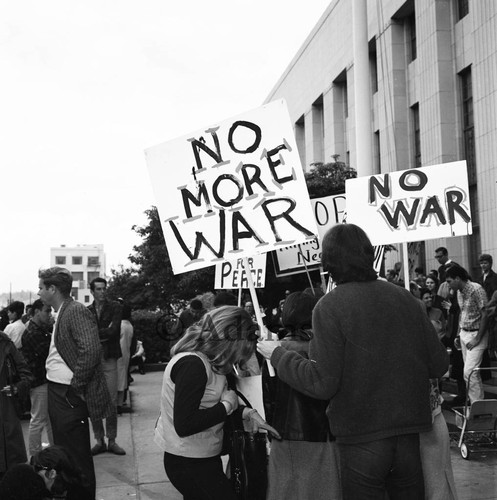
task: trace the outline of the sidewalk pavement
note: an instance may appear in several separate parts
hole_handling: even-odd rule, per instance
[[[118,432],[116,441],[127,453],[123,456],[118,456],[107,452],[94,457],[97,485],[96,500],[123,500],[127,499],[140,500],[183,500],[181,496],[169,481],[165,473],[163,463],[163,453],[153,441],[155,424],[158,417],[163,371],[156,371],[141,375],[137,373],[133,373],[134,382],[130,385],[130,400],[132,412],[123,414],[118,417]],[[22,423],[26,444],[29,421],[23,421]],[[94,440],[92,434],[92,445]]]
[[[134,382],[130,387],[130,395],[132,412],[121,415],[118,419],[118,432],[117,441],[126,451],[126,456],[116,456],[107,452],[94,457],[97,480],[97,500],[123,500],[127,499],[138,500],[182,500],[181,496],[168,480],[163,467],[163,453],[153,441],[155,424],[158,416],[163,371],[151,371],[143,375],[133,373]],[[471,460],[464,460],[461,456],[455,440],[457,434],[452,411],[445,410],[444,415],[448,423],[452,438],[451,449],[452,464],[459,500],[484,500],[497,499],[497,453],[472,454]],[[485,386],[485,391],[489,393],[487,397],[497,397],[493,392],[497,389]],[[22,422],[26,444],[29,421]],[[451,394],[444,392],[444,397],[450,400]]]

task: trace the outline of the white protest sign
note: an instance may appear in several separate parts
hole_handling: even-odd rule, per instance
[[[314,270],[318,268],[321,261],[321,249],[320,242],[328,230],[335,225],[343,222],[346,216],[346,200],[345,193],[312,199],[311,203],[314,215],[317,225],[319,238],[299,245],[293,245],[285,248],[279,249],[274,253],[275,257],[275,271],[277,276],[282,276],[304,272],[307,266],[307,270]]]
[[[346,198],[345,194],[334,195],[312,199],[311,202],[318,229],[319,238],[322,240],[327,231],[332,227],[337,224],[343,223],[347,215],[346,208]]]
[[[244,259],[238,259],[235,261],[227,261],[216,264],[215,271],[215,289],[236,289],[249,287],[247,276],[247,272],[244,263]],[[265,284],[266,266],[266,254],[257,255],[247,258],[255,288],[264,288]]]
[[[301,273],[307,270],[317,270],[321,261],[321,247],[319,239],[316,239],[299,245],[295,245],[276,250],[273,254],[274,257],[275,273],[278,277]]]
[[[472,234],[472,221],[471,216],[466,161],[459,161],[432,166],[346,180],[347,214],[347,222],[359,225],[368,233],[373,245],[388,244],[457,236]]]
[[[278,100],[255,110],[146,150],[146,158],[169,256],[175,274],[210,266],[222,261],[248,257],[313,239],[317,230],[285,100]]]

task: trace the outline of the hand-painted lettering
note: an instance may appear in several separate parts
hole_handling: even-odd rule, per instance
[[[425,173],[419,170],[413,169],[409,169],[402,173],[399,179],[399,184],[402,189],[406,191],[419,191],[423,189],[426,185],[428,181],[428,178]]]
[[[275,221],[283,218],[290,224],[306,236],[313,236],[313,233],[294,220],[289,214],[296,208],[296,204],[295,200],[288,198],[279,198],[275,199],[265,200],[261,205],[264,212],[277,242],[283,241],[275,227]],[[280,213],[272,215],[269,209],[269,206],[275,203],[280,204],[280,202],[285,202],[288,206],[288,208]]]
[[[230,128],[228,138],[228,143],[230,147],[234,152],[244,154],[251,153],[255,151],[259,146],[261,141],[262,132],[259,126],[253,123],[246,121],[236,121]],[[234,136],[236,129],[241,126],[242,126],[251,130],[254,132],[254,139],[253,143],[245,148],[246,149],[237,148],[234,143]]]
[[[369,204],[376,204],[376,192],[378,191],[382,198],[386,199],[390,197],[391,188],[390,187],[390,177],[388,173],[381,178],[375,177],[370,177],[369,182]],[[384,180],[382,185],[381,180]]]
[[[210,133],[214,142],[215,151],[206,145],[206,140],[202,137],[198,139],[193,138],[189,139],[192,147],[196,163],[197,169],[202,169],[203,165],[200,156],[200,150],[204,151],[206,154],[216,161],[216,164],[223,162],[219,140],[216,132],[217,128],[210,129],[205,132]]]

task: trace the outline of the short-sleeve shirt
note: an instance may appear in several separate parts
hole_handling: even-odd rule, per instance
[[[471,331],[475,331],[479,330],[482,311],[487,303],[487,296],[485,291],[482,286],[477,283],[467,281],[462,290],[459,290],[457,296],[459,306],[461,311],[459,324],[462,330]]]

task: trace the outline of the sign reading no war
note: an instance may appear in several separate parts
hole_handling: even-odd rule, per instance
[[[279,100],[242,115],[146,150],[146,158],[165,239],[174,273],[180,273],[210,266],[223,261],[229,261],[264,253],[286,246],[314,239],[317,230],[285,100]]]
[[[472,222],[470,208],[466,161],[460,161],[426,167],[346,180],[347,214],[347,222],[356,224],[365,229],[374,245],[416,241],[438,238],[467,235],[472,233]]]
[[[266,254],[261,255],[255,255],[246,259],[238,259],[235,261],[227,261],[216,264],[215,271],[215,289],[230,289],[249,288],[247,273],[245,266],[245,262],[247,262],[250,270],[255,288],[265,288],[266,262]]]

